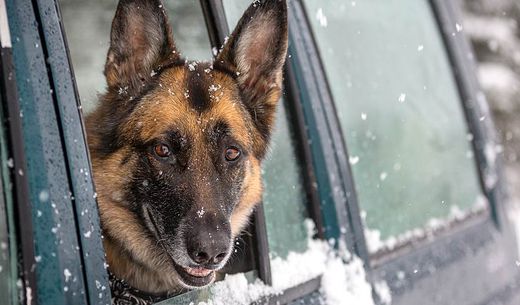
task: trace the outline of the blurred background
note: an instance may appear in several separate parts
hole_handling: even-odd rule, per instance
[[[503,152],[505,163],[505,171],[508,179],[510,192],[516,203],[520,202],[520,190],[518,186],[520,182],[520,54],[520,33],[518,27],[520,19],[520,2],[512,0],[459,0],[463,11],[465,32],[471,40],[478,64],[478,76],[482,87],[487,97],[493,114],[499,137],[503,146],[497,147],[497,151]]]

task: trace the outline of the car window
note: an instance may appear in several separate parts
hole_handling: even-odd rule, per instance
[[[9,190],[11,185],[9,173],[10,169],[13,165],[13,160],[8,158],[8,146],[5,131],[0,125],[0,218],[0,299],[7,304],[18,304],[18,289],[22,287],[17,287],[18,273],[17,246],[16,241],[14,217],[14,210],[13,200],[10,193],[4,191]],[[2,101],[0,96],[0,103]],[[3,116],[1,115],[3,122]]]
[[[59,0],[60,6],[69,48],[83,111],[87,113],[95,108],[99,94],[104,92],[106,85],[103,73],[106,56],[108,51],[111,25],[117,6],[117,1],[101,0]],[[195,60],[207,60],[211,58],[211,49],[201,8],[197,1],[164,1],[165,6],[168,10],[169,20],[172,26],[177,47],[185,58]]]
[[[270,253],[272,257],[286,258],[290,252],[302,252],[306,250],[307,244],[307,232],[304,221],[308,216],[306,209],[307,202],[302,182],[302,174],[298,162],[295,150],[294,136],[291,134],[290,123],[283,101],[279,102],[276,124],[271,144],[271,150],[263,164],[263,171],[264,189],[263,200]],[[223,1],[229,28],[233,29],[244,12],[252,1],[236,1],[226,0]]]
[[[471,146],[472,135],[468,131],[461,102],[442,37],[428,0],[399,0],[390,2],[380,0],[358,1],[332,1],[305,0],[307,13],[323,62],[348,150],[360,206],[365,218],[367,243],[371,252],[392,248],[416,236],[424,235],[425,229],[435,229],[486,207]]]
[[[274,257],[280,257],[284,258],[292,251],[301,252],[307,249],[307,231],[304,221],[307,217],[305,192],[302,185],[302,175],[295,152],[294,139],[289,126],[288,118],[285,107],[281,103],[278,109],[276,126],[271,145],[271,151],[263,165],[264,173],[263,177],[265,190],[263,198],[270,254]]]

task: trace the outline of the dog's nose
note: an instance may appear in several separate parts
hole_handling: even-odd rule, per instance
[[[217,265],[221,263],[223,261],[227,254],[226,252],[222,252],[218,253],[215,255],[213,255],[203,250],[199,251],[194,251],[190,253],[190,257],[197,263],[203,265]]]
[[[226,236],[219,236],[223,234],[214,234],[208,235],[203,233],[191,239],[188,243],[188,253],[192,260],[198,264],[205,265],[217,265],[221,263],[225,258],[229,249],[229,238]]]
[[[223,262],[231,248],[231,235],[230,228],[226,225],[222,225],[221,221],[219,225],[208,225],[208,223],[199,226],[195,229],[190,230],[186,237],[186,247],[189,257],[197,264],[209,266],[215,266],[220,264]]]

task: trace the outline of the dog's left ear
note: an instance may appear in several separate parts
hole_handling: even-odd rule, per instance
[[[222,50],[216,59],[215,64],[235,73],[242,93],[242,98],[265,142],[269,139],[275,115],[277,103],[280,97],[282,84],[282,73],[287,51],[288,41],[287,8],[286,0],[261,0],[253,2],[243,15],[234,31],[225,44]]]
[[[158,68],[163,64],[180,59],[175,47],[171,30],[166,13],[161,0],[120,0],[116,12],[112,25],[110,46],[105,67],[105,74],[109,88],[113,88],[117,90],[123,89],[130,95],[138,94],[146,82],[154,73],[154,69]]]

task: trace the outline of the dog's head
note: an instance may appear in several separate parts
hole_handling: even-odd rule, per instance
[[[111,271],[138,288],[152,292],[205,286],[214,280],[216,271],[223,267],[232,252],[233,241],[245,225],[254,207],[261,199],[261,174],[260,163],[266,152],[274,120],[276,106],[281,93],[282,69],[287,49],[287,10],[285,1],[277,0],[255,1],[245,13],[213,63],[186,62],[178,54],[162,3],[158,0],[121,0],[112,25],[111,40],[105,70],[108,89],[96,111],[87,118],[87,127],[107,256]]]

